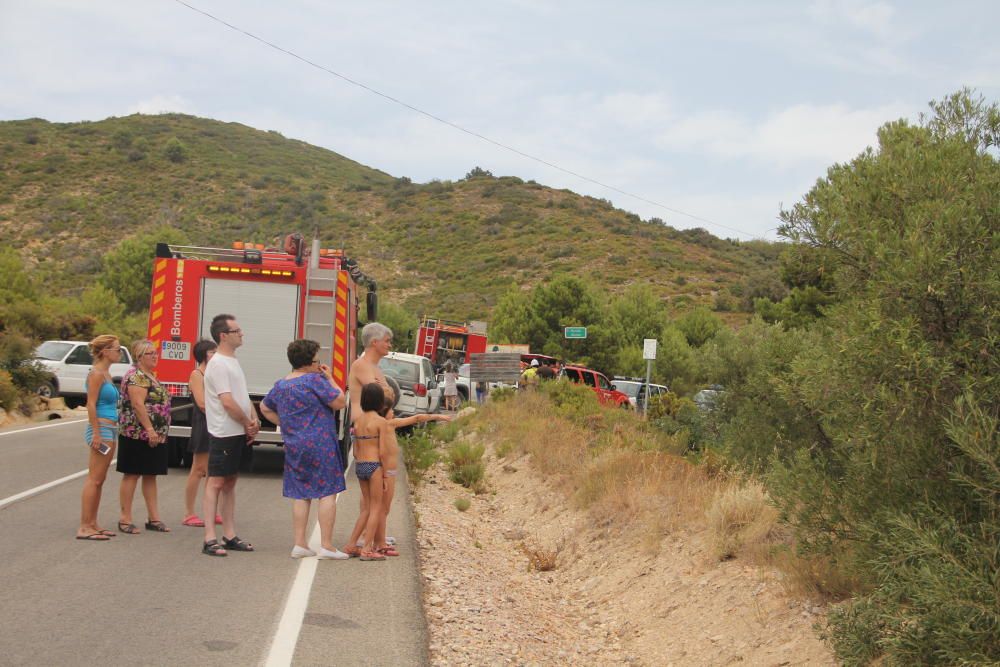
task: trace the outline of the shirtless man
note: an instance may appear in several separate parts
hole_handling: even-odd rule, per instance
[[[389,405],[393,404],[395,400],[394,394],[379,366],[379,361],[391,351],[393,335],[392,330],[380,323],[373,322],[364,326],[361,333],[361,340],[364,352],[351,366],[348,381],[348,392],[351,404],[350,416],[352,425],[356,419],[362,412],[360,401],[363,386],[370,383],[376,383],[382,386]]]

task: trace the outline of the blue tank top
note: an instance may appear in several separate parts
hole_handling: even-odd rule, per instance
[[[102,385],[99,393],[96,408],[97,417],[111,420],[117,422],[118,418],[118,408],[119,392],[111,382],[105,381]]]

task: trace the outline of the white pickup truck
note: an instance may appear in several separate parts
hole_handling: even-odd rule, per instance
[[[68,403],[84,403],[86,396],[86,380],[93,363],[88,342],[51,340],[43,342],[34,352],[35,361],[54,375],[53,380],[44,382],[36,388],[36,393],[47,398],[59,396],[65,397]],[[131,356],[126,347],[122,345],[120,363],[111,364],[110,373],[115,383],[119,383],[121,378],[132,364]]]

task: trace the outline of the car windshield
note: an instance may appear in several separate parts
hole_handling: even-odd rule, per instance
[[[46,341],[39,346],[35,352],[35,356],[40,359],[56,361],[62,360],[70,349],[75,345],[68,343],[53,341]]]
[[[620,381],[615,381],[614,383],[617,390],[632,398],[634,398],[638,396],[641,384],[636,382]]]
[[[415,383],[419,381],[419,368],[417,364],[388,357],[385,357],[380,360],[379,365],[383,372],[399,381],[410,383]]]

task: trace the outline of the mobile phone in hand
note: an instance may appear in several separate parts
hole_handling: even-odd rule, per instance
[[[110,450],[111,450],[111,446],[106,443],[102,442],[99,446],[97,451],[102,455],[107,455]]]

